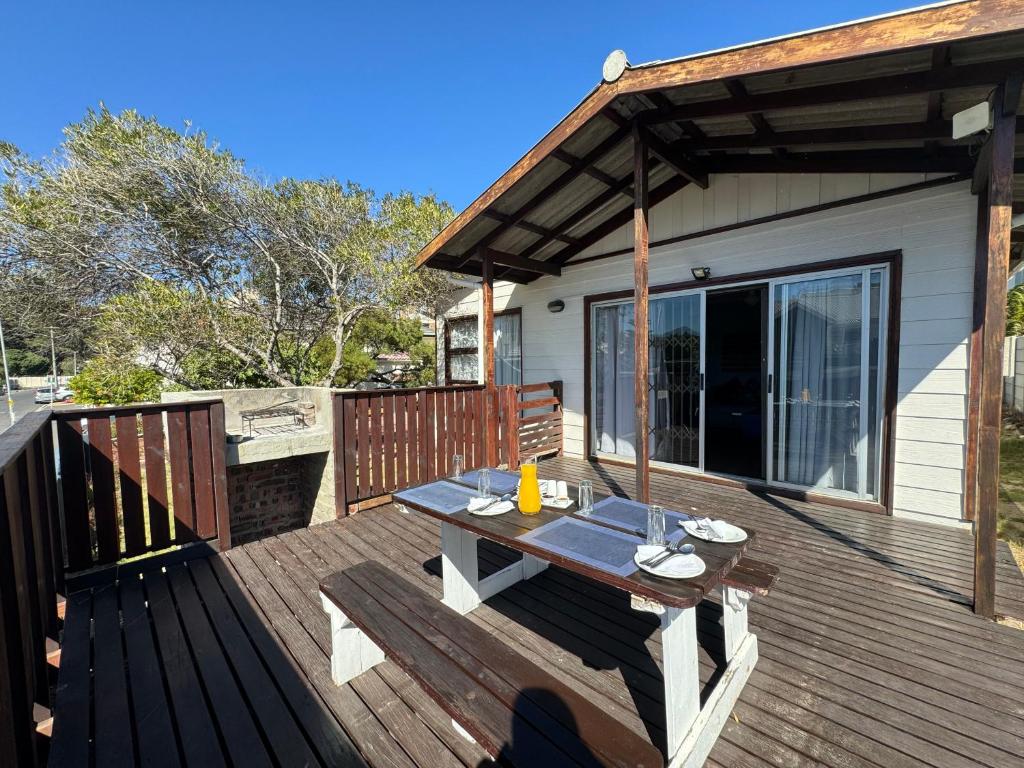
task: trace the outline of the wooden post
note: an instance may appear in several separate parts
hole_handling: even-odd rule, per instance
[[[987,246],[981,254],[986,262],[984,322],[981,334],[982,373],[980,394],[977,454],[977,485],[975,523],[974,609],[977,614],[991,618],[995,616],[995,587],[996,531],[1001,423],[1002,378],[1001,373],[1005,326],[1008,266],[1011,234],[1015,117],[1020,81],[1015,98],[1005,99],[1006,86],[1000,86],[994,95],[994,126],[990,139],[990,162],[987,181]]]
[[[484,356],[484,370],[485,398],[487,405],[486,436],[486,448],[487,466],[493,467],[498,464],[498,413],[497,392],[495,384],[494,340],[493,271],[493,262],[487,250],[481,253],[482,265],[482,286],[483,324],[482,333],[483,337],[479,342],[483,344]]]
[[[335,506],[335,515],[337,520],[347,515],[348,508],[346,466],[345,456],[346,446],[346,438],[344,424],[343,397],[338,393],[331,393],[333,432],[333,459]]]
[[[648,261],[649,235],[648,186],[648,153],[642,130],[638,124],[633,124],[634,158],[634,291],[635,423],[636,499],[645,503],[649,501],[648,412]]]

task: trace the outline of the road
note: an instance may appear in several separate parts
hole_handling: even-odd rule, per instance
[[[39,407],[33,401],[36,390],[29,388],[14,390],[13,395],[15,415],[15,420],[19,419],[27,413]],[[0,434],[12,425],[7,407],[6,396],[0,395]]]

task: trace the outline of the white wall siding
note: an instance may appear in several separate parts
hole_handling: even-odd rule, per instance
[[[900,249],[903,254],[901,333],[899,359],[894,514],[953,523],[961,518],[967,378],[976,201],[964,181],[652,248],[650,258],[650,286],[688,280],[690,267],[707,265],[719,277]],[[524,382],[560,379],[565,383],[565,452],[582,457],[584,451],[583,420],[583,296],[632,288],[632,260],[629,254],[565,268],[561,277],[543,277],[528,286],[496,286],[495,308],[523,307]],[[688,186],[651,211],[651,241],[925,180],[921,174],[806,175],[713,176],[708,191]],[[631,226],[625,226],[584,253],[592,255],[629,247],[632,236]],[[545,305],[555,298],[565,301],[565,311],[551,314]],[[944,495],[932,498],[919,493],[927,489]],[[475,312],[474,298],[468,311]]]

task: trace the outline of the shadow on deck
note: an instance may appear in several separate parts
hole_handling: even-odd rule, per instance
[[[329,625],[316,593],[319,578],[349,564],[374,558],[439,598],[441,593],[438,523],[387,506],[328,524],[288,533],[69,598],[62,669],[79,688],[59,691],[55,728],[81,731],[84,754],[53,754],[51,764],[269,765],[478,766],[488,757],[452,729],[449,717],[390,661],[341,687],[331,682]],[[755,555],[779,565],[782,573],[775,592],[751,603],[751,624],[760,641],[760,660],[708,763],[719,766],[1004,766],[1024,763],[1024,633],[976,618],[970,611],[971,537],[957,531],[656,475],[651,496],[672,507],[722,515],[758,530]],[[663,739],[660,631],[654,617],[630,611],[628,596],[554,567],[488,600],[470,618],[656,744]],[[543,464],[542,475],[576,480],[586,476],[626,496],[631,488],[631,471],[557,458]],[[701,609],[701,680],[708,681],[717,669],[720,609],[709,600]],[[1022,615],[1024,580],[1004,547],[1000,550],[998,609]],[[482,569],[489,572],[505,566],[513,555],[498,546],[483,546]]]

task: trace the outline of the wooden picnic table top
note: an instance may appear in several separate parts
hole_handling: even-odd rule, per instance
[[[707,567],[701,575],[687,579],[658,578],[638,569],[631,574],[622,576],[557,553],[519,537],[561,518],[568,517],[637,537],[637,543],[642,543],[644,536],[576,513],[574,504],[564,511],[545,504],[537,515],[525,515],[516,508],[505,514],[491,517],[474,515],[464,510],[449,515],[407,497],[408,492],[433,484],[428,483],[393,494],[396,501],[409,508],[520,552],[526,553],[608,585],[671,607],[689,608],[698,604],[727,577],[753,542],[756,532],[745,528],[747,540],[736,544],[708,542],[694,537],[688,538]],[[577,485],[568,482],[570,498],[577,498]],[[594,493],[594,504],[605,498],[622,498]],[[469,484],[449,478],[436,482],[451,482],[469,488]]]

